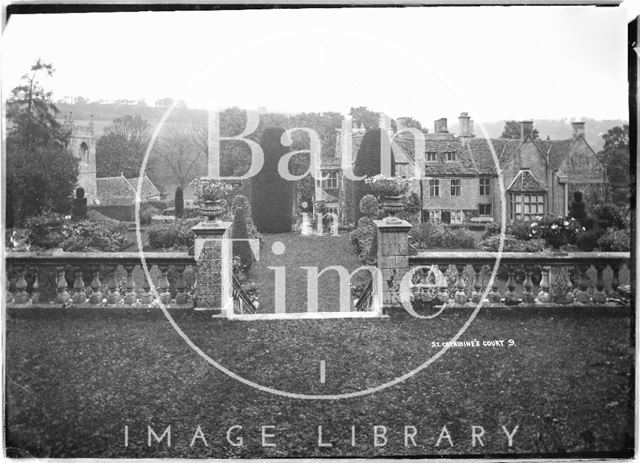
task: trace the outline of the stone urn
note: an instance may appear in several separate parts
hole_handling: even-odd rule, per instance
[[[200,205],[199,209],[203,215],[205,215],[210,222],[217,222],[219,218],[226,210],[227,202],[225,199],[204,199],[200,201]]]
[[[390,223],[401,222],[397,215],[403,208],[403,202],[404,194],[385,194],[383,197],[382,206],[383,210],[389,215],[384,219],[385,222]]]

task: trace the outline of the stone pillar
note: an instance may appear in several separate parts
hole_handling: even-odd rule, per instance
[[[388,309],[398,307],[402,307],[400,296],[400,284],[402,279],[409,270],[408,253],[409,255],[408,242],[408,233],[412,226],[409,222],[402,220],[398,220],[393,222],[389,222],[384,220],[373,220],[377,230],[377,267],[381,270],[383,283],[382,284],[382,300],[383,309]]]
[[[201,222],[191,229],[196,235],[194,245],[194,255],[197,267],[197,276],[195,293],[196,299],[195,310],[209,310],[227,317],[232,309],[232,299],[231,295],[232,283],[232,276],[231,241],[228,233],[231,222]]]

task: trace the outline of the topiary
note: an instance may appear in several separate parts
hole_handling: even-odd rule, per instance
[[[233,252],[233,256],[239,258],[244,272],[246,273],[250,268],[253,262],[253,255],[250,244],[247,240],[249,238],[247,230],[245,211],[241,208],[237,208],[234,215],[232,239],[234,240],[232,244]]]
[[[374,129],[366,132],[361,143],[354,165],[353,175],[371,177],[381,174],[381,156],[387,153],[381,153],[381,141],[384,137],[388,140],[388,135],[386,131],[379,129]],[[364,180],[354,181],[353,190],[353,204],[359,204],[362,197],[370,193],[370,187],[365,184]],[[393,154],[391,154],[390,166],[390,175],[395,176],[395,162]],[[354,217],[356,222],[363,214],[358,209]],[[389,175],[386,171],[384,175]]]
[[[85,196],[85,191],[82,187],[78,187],[75,192],[76,196],[72,202],[71,213],[73,220],[82,220],[87,218],[88,209],[87,208],[87,199]]]
[[[374,217],[378,214],[379,207],[377,198],[371,194],[368,194],[363,196],[360,200],[359,205],[359,210],[364,216],[368,218]],[[358,225],[360,222],[358,220]]]
[[[255,211],[254,216],[255,224],[258,230],[263,233],[282,233],[291,231],[293,220],[292,216],[294,192],[292,183],[281,177],[278,171],[278,164],[282,156],[288,152],[288,148],[282,145],[280,139],[285,129],[270,127],[265,129],[262,135],[260,144],[264,153],[264,165],[260,172],[252,178],[251,187],[252,210]]]
[[[184,199],[183,190],[179,185],[176,189],[174,199],[174,212],[176,218],[182,218],[184,213]]]

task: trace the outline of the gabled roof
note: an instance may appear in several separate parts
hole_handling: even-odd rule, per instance
[[[104,177],[96,179],[97,198],[101,204],[132,204],[135,200],[136,191],[139,178],[137,177],[127,179],[122,175],[115,177]],[[140,197],[142,201],[152,197],[160,196],[160,193],[145,173],[143,180]]]
[[[537,192],[548,191],[542,183],[538,181],[529,169],[521,169],[513,180],[507,189],[507,191],[514,192]]]
[[[566,158],[571,149],[571,145],[574,140],[570,139],[564,140],[537,140],[534,142],[538,148],[545,156],[548,159],[551,169],[557,171],[565,158]]]

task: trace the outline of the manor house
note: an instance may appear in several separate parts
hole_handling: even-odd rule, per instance
[[[519,139],[486,139],[474,136],[473,123],[468,113],[463,112],[459,117],[459,133],[455,135],[447,130],[447,118],[436,119],[433,132],[425,131],[425,145],[423,179],[414,185],[412,192],[420,198],[422,206],[421,221],[440,221],[446,223],[480,223],[501,220],[502,197],[496,161],[502,174],[508,221],[527,220],[546,214],[566,216],[574,192],[581,191],[586,203],[602,198],[608,192],[605,168],[585,139],[585,122],[572,122],[572,132],[563,140],[540,140],[532,138],[533,121],[521,121],[521,135]],[[355,161],[365,132],[362,126],[353,128],[350,139],[345,139],[345,134],[339,131],[334,157],[322,157],[321,166],[325,178],[320,185],[319,199],[324,200],[329,210],[337,213],[343,225],[353,224],[356,205],[352,203],[352,185],[342,174],[347,162],[342,153],[350,148]],[[389,133],[396,169],[396,175],[413,177],[416,162],[414,136],[405,130],[406,118],[397,118],[395,132],[388,127],[380,127]]]

